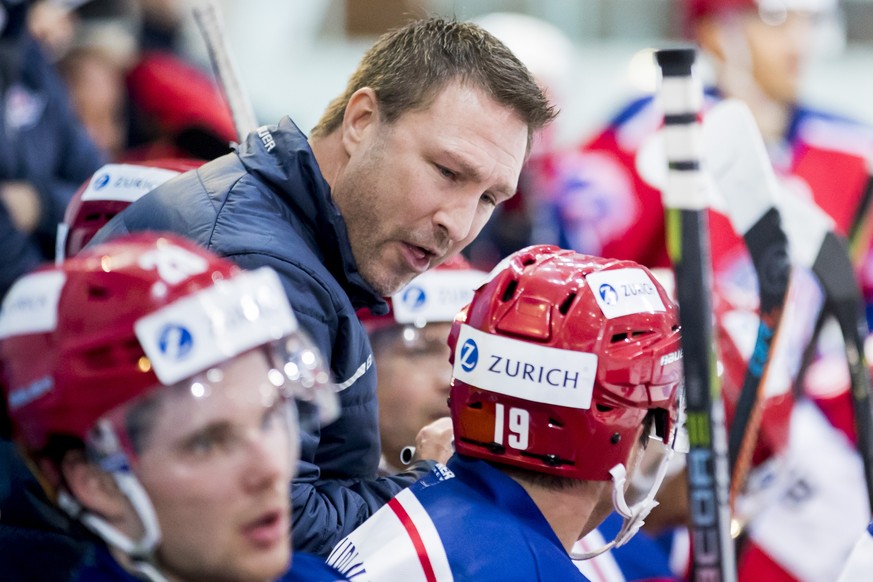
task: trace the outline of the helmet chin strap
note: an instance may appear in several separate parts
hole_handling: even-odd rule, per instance
[[[154,552],[161,539],[161,531],[154,508],[144,488],[130,468],[129,458],[121,446],[110,421],[103,419],[97,422],[93,436],[95,446],[99,452],[97,462],[101,470],[111,475],[122,494],[128,499],[143,527],[143,534],[139,540],[134,540],[98,515],[87,510],[71,495],[63,489],[59,492],[58,503],[61,508],[88,528],[109,545],[130,558],[132,567],[152,582],[166,582],[166,577],[162,575],[154,564]]]
[[[616,536],[612,541],[597,549],[589,552],[581,553],[570,552],[570,557],[574,560],[586,560],[597,556],[615,547],[620,547],[636,534],[653,508],[658,505],[655,496],[667,472],[668,465],[674,453],[673,449],[668,447],[661,461],[649,491],[643,499],[629,507],[625,495],[627,476],[627,471],[624,465],[620,463],[614,466],[610,471],[613,483],[613,505],[616,512],[623,517],[623,524]]]
[[[166,578],[154,564],[154,552],[161,538],[160,528],[153,506],[140,482],[132,473],[119,471],[111,473],[119,488],[131,503],[144,528],[143,536],[138,540],[134,540],[101,517],[84,509],[79,502],[63,489],[59,492],[58,503],[61,508],[84,525],[109,545],[117,549],[131,559],[133,568],[152,582],[166,582]]]

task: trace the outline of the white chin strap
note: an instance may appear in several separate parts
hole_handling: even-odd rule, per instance
[[[661,460],[649,491],[643,499],[631,506],[628,506],[625,496],[627,473],[625,466],[621,463],[614,466],[610,471],[613,483],[613,505],[617,513],[623,517],[623,525],[612,541],[597,549],[589,552],[581,553],[570,552],[570,557],[574,560],[586,560],[597,556],[613,548],[622,546],[640,529],[651,510],[659,504],[654,498],[666,475],[669,463],[674,453],[673,449],[668,447]]]
[[[131,473],[124,471],[117,471],[111,473],[118,487],[131,503],[141,522],[144,530],[143,536],[136,542],[102,518],[85,510],[78,501],[65,491],[61,490],[58,497],[58,503],[61,508],[84,525],[108,544],[131,558],[133,568],[152,582],[167,582],[165,578],[154,564],[154,552],[161,538],[160,528],[153,506],[138,479]]]

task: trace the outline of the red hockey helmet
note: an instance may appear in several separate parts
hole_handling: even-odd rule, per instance
[[[456,318],[449,341],[454,369],[450,400],[457,453],[539,472],[576,479],[608,481],[616,465],[626,466],[647,413],[654,412],[654,432],[671,446],[678,428],[682,368],[678,311],[664,290],[647,269],[633,262],[598,258],[543,244],[518,251],[495,268],[489,281],[477,290],[470,305]]]
[[[182,172],[198,168],[204,161],[185,159],[164,159],[132,164],[106,164],[99,169],[81,186],[67,206],[63,222],[59,225],[56,258],[57,263],[78,253],[108,221],[149,191]]]
[[[358,311],[358,315],[369,334],[393,326],[413,325],[418,328],[430,323],[452,321],[459,310],[472,300],[474,289],[484,281],[486,273],[473,268],[463,256],[459,255],[417,277],[406,286],[388,299],[389,311],[383,315],[375,315],[366,307]]]
[[[98,419],[120,406],[164,386],[177,386],[240,355],[262,347],[273,367],[269,380],[274,386],[285,385],[294,396],[326,403],[324,392],[335,398],[330,386],[319,354],[299,328],[277,275],[268,268],[248,272],[178,237],[151,233],[135,235],[91,248],[55,267],[45,267],[20,279],[6,295],[0,315],[0,364],[7,407],[17,441],[35,458],[41,458],[55,437],[72,437],[84,441]],[[58,486],[58,475],[42,464],[50,485]]]

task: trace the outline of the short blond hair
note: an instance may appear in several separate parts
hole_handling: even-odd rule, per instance
[[[498,103],[514,111],[527,125],[529,143],[534,132],[549,123],[558,114],[528,70],[508,48],[492,35],[476,24],[435,18],[428,18],[414,21],[382,36],[365,54],[343,93],[332,101],[311,133],[313,137],[324,137],[340,127],[346,107],[352,95],[361,88],[370,87],[375,91],[379,104],[381,118],[390,123],[409,111],[425,108],[432,103],[441,90],[451,82],[458,81],[480,88]]]

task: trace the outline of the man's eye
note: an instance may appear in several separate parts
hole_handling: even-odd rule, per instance
[[[443,166],[437,164],[436,166],[439,172],[446,178],[454,180],[457,175],[456,173]]]
[[[490,194],[486,193],[481,196],[481,198],[482,202],[489,205],[493,206],[497,206],[497,201],[495,197]]]
[[[209,434],[202,434],[192,437],[186,444],[186,449],[193,454],[204,455],[211,453],[217,443],[213,435]]]

